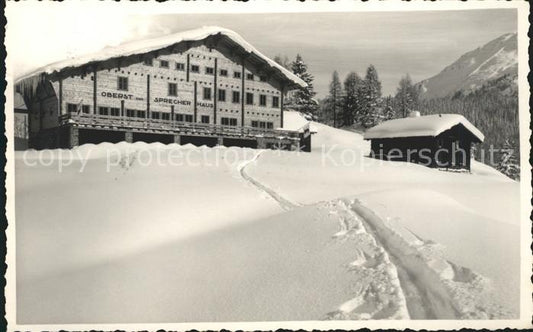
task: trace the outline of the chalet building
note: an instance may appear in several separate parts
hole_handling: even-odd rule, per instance
[[[218,145],[266,148],[300,149],[310,151],[311,138],[308,126],[293,130],[284,129],[283,105],[287,91],[306,86],[305,82],[255,49],[234,32],[219,27],[207,27],[148,40],[140,41],[105,49],[96,54],[78,57],[47,66],[17,80],[16,87],[28,107],[28,132],[29,146],[33,148],[68,148],[87,143],[137,141],[203,145],[212,146]]]
[[[417,112],[411,114],[409,118],[396,119],[384,122],[366,131],[363,139],[371,141],[371,156],[379,159],[399,161],[406,161],[418,163],[431,167],[470,170],[471,160],[471,148],[473,143],[481,143],[484,139],[484,135],[463,116],[456,114],[442,114],[422,116]]]
[[[15,150],[23,150],[28,148],[28,128],[28,109],[21,94],[19,93],[15,93],[14,100],[14,140]]]

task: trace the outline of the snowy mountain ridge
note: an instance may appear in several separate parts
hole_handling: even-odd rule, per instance
[[[446,97],[460,90],[467,91],[471,91],[480,87],[487,81],[501,77],[508,74],[512,76],[516,76],[518,71],[517,50],[517,33],[507,33],[493,40],[481,47],[466,53],[453,63],[442,70],[439,74],[418,83],[421,89],[421,97],[426,99],[433,98]]]

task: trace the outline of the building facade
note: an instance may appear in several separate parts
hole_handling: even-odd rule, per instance
[[[29,146],[35,148],[69,148],[86,143],[137,141],[206,145],[210,146],[219,145],[310,150],[310,136],[308,128],[297,130],[284,130],[283,105],[285,93],[306,84],[258,52],[232,31],[216,28],[195,30],[166,37],[164,41],[147,42],[158,46],[146,48],[146,42],[138,44],[138,50],[119,48],[113,51],[111,56],[102,55],[77,64],[59,64],[18,81],[17,89],[23,96],[29,110]]]

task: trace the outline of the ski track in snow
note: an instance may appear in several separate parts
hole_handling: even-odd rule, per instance
[[[335,241],[352,241],[357,244],[353,261],[346,266],[347,270],[355,275],[356,282],[351,291],[351,297],[335,310],[326,314],[325,319],[333,320],[398,319],[473,319],[504,318],[511,315],[496,303],[486,299],[485,291],[489,286],[484,278],[468,269],[448,261],[433,252],[438,250],[438,244],[421,238],[407,229],[404,229],[412,239],[406,239],[393,226],[386,222],[356,199],[340,199],[317,204],[321,208],[325,208],[338,217],[340,230],[332,236]],[[302,205],[287,200],[279,193],[248,175],[246,171],[247,166],[257,161],[264,151],[259,151],[253,158],[240,163],[236,169],[242,178],[276,201],[287,212]]]
[[[246,167],[252,163],[256,162],[260,156],[264,151],[258,151],[252,159],[245,161],[238,165],[238,172],[242,178],[250,183],[254,186],[259,190],[265,193],[273,199],[286,211],[288,211],[297,207],[301,205],[292,202],[283,197],[278,193],[265,185],[256,180],[246,173]]]

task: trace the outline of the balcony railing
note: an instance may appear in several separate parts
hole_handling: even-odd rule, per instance
[[[162,131],[203,135],[241,136],[252,137],[264,136],[265,137],[277,137],[298,138],[302,135],[306,135],[309,131],[309,126],[307,125],[298,130],[269,129],[252,127],[230,126],[214,124],[195,123],[157,119],[129,117],[114,116],[79,113],[62,114],[59,118],[60,125],[71,124],[94,127],[105,127],[127,129]]]

